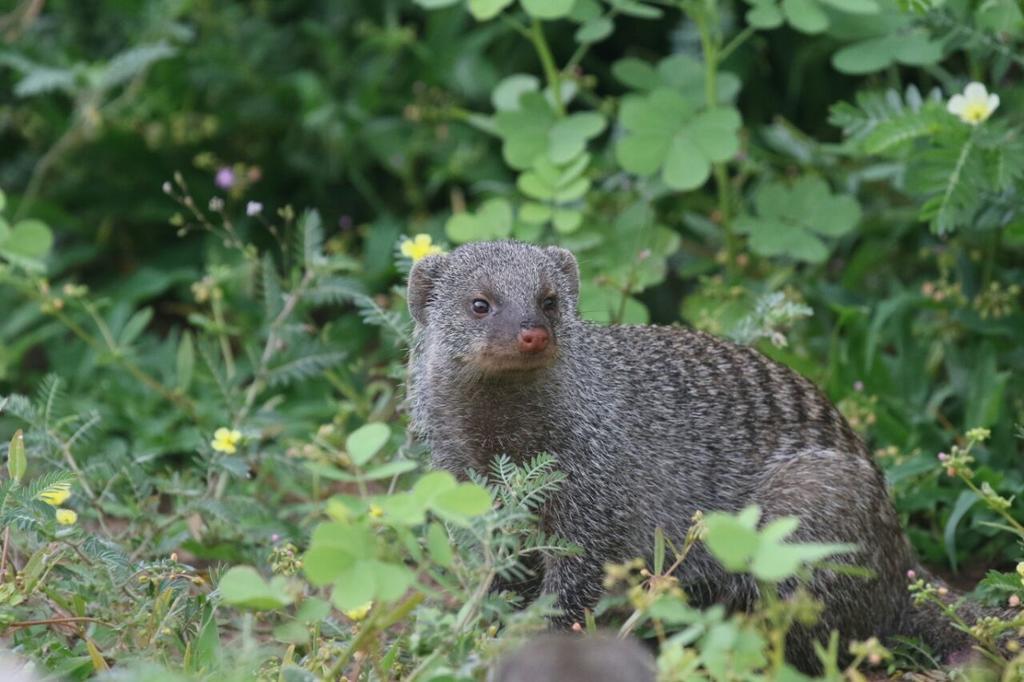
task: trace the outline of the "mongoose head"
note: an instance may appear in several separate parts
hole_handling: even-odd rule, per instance
[[[419,331],[428,334],[431,352],[486,374],[537,370],[551,365],[558,358],[560,346],[567,342],[577,317],[579,274],[576,259],[569,251],[556,247],[540,247],[512,241],[468,243],[445,255],[429,256],[416,263],[410,273],[408,287],[408,305]]]

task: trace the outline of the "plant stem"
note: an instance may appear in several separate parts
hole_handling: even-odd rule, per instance
[[[708,17],[702,9],[696,8],[689,13],[697,26],[703,53],[705,69],[705,93],[706,105],[710,110],[718,106],[717,75],[719,63],[747,37],[741,31],[725,49],[720,48],[719,42],[712,34]],[[722,161],[713,164],[713,173],[717,192],[719,220],[723,230],[726,249],[726,268],[730,275],[735,274],[737,249],[736,240],[732,230],[730,210],[731,205],[729,180],[726,166]]]
[[[530,26],[530,39],[534,46],[542,65],[548,85],[552,91],[555,110],[559,116],[565,116],[565,110],[562,98],[560,74],[543,31],[541,23],[537,20],[533,19]]]
[[[748,25],[742,31],[738,33],[723,47],[718,51],[716,67],[722,63],[737,49],[757,31],[753,26]]]
[[[226,377],[229,379],[233,378],[235,370],[232,352],[224,318],[221,297],[219,293],[220,289],[215,289],[211,297],[212,310],[217,327],[217,335],[222,354],[225,364]]]

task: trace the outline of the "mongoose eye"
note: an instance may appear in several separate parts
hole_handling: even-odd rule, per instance
[[[474,314],[481,315],[487,314],[491,309],[490,303],[483,299],[474,299],[472,302],[471,307]]]
[[[549,296],[542,300],[541,306],[544,311],[552,311],[556,309],[557,305],[557,301],[554,296]]]

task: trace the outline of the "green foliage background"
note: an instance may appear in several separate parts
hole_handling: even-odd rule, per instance
[[[541,619],[544,604],[520,616],[479,589],[511,571],[524,546],[570,552],[557,540],[528,534],[533,485],[540,498],[558,483],[548,466],[503,473],[505,512],[486,512],[477,486],[457,489],[424,473],[425,454],[404,436],[402,366],[409,325],[400,285],[410,263],[398,249],[404,236],[428,233],[437,245],[510,237],[571,247],[584,268],[581,310],[596,321],[688,324],[752,344],[818,382],[863,434],[885,469],[912,542],[926,563],[968,587],[991,569],[979,596],[999,601],[1014,593],[1019,545],[1000,513],[1020,517],[1024,415],[1024,214],[1024,14],[1017,0],[388,0],[220,2],[157,0],[74,2],[20,0],[0,7],[0,443],[24,429],[30,484],[6,482],[3,516],[14,571],[53,569],[0,585],[0,620],[9,646],[75,679],[127,665],[215,677],[235,668],[215,642],[236,636],[270,679],[281,673],[477,678],[504,646]],[[972,80],[1001,98],[990,119],[969,126],[945,107]],[[936,458],[975,426],[991,430],[989,440],[970,440],[972,492]],[[61,528],[36,494],[71,480],[79,523]],[[328,527],[350,535],[372,565],[335,555]],[[339,613],[371,598],[380,606],[361,627]],[[210,447],[221,426],[241,431],[236,454]],[[715,654],[710,644],[696,665],[717,680]],[[779,671],[755,656],[743,665],[770,678]],[[232,565],[227,595],[209,588]],[[698,617],[654,611],[676,626]],[[365,424],[389,425],[366,443]],[[703,628],[722,627],[722,614],[709,614]],[[51,618],[96,618],[27,626]]]

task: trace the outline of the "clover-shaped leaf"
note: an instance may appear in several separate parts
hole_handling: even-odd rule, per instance
[[[506,238],[511,234],[513,223],[513,210],[511,205],[507,200],[500,198],[492,198],[482,203],[478,211],[474,213],[464,212],[451,215],[445,226],[446,234],[451,241],[458,243],[464,243],[472,241],[482,241]]]
[[[52,247],[54,239],[51,229],[43,222],[35,219],[28,219],[17,222],[12,228],[0,218],[0,257],[28,270],[39,271],[44,269],[43,260]]]
[[[583,152],[587,141],[600,134],[605,129],[606,123],[604,116],[596,112],[579,112],[560,119],[552,109],[547,99],[540,92],[526,91],[520,95],[518,110],[499,110],[495,116],[495,122],[498,133],[503,139],[503,155],[508,165],[517,170],[526,170],[543,154],[556,163],[567,162]]]
[[[401,597],[414,580],[414,574],[403,565],[372,559],[364,559],[355,563],[340,574],[334,582],[331,600],[337,608],[344,611],[357,608],[375,600],[390,602]]]
[[[785,22],[797,30],[807,34],[822,33],[830,27],[830,20],[825,7],[830,7],[850,14],[873,15],[880,13],[880,8],[876,0],[780,0],[746,0],[751,6],[745,17],[750,25],[759,29],[770,29],[779,27]]]
[[[660,60],[655,66],[642,59],[629,57],[616,61],[612,67],[612,72],[616,79],[636,90],[649,91],[662,87],[674,89],[685,95],[704,97],[705,67],[700,61],[686,54],[675,54]],[[733,101],[740,90],[741,82],[738,76],[727,71],[720,71],[717,78],[718,103],[729,103]]]
[[[709,178],[712,163],[729,160],[739,149],[738,131],[743,123],[739,113],[734,107],[719,107],[699,111],[697,103],[670,89],[658,88],[646,95],[626,97],[620,112],[620,123],[626,132],[616,145],[616,156],[623,169],[639,175],[651,175],[660,170],[663,182],[672,189],[686,190],[698,188]]]
[[[941,60],[943,55],[943,42],[933,39],[927,29],[917,28],[910,31],[888,34],[862,40],[846,46],[832,55],[832,63],[835,68],[844,73],[859,75],[880,71],[896,64],[915,66],[934,64]]]
[[[821,264],[828,256],[830,251],[822,237],[839,237],[851,231],[860,219],[860,207],[854,197],[847,195],[833,195],[825,181],[815,176],[804,176],[790,186],[780,182],[766,183],[755,194],[756,217],[744,215],[737,220],[737,231],[748,234],[751,249],[762,256],[788,256],[796,260]]]
[[[575,231],[582,222],[582,213],[573,204],[578,204],[591,185],[590,180],[582,176],[588,165],[591,157],[587,154],[580,154],[578,157],[563,165],[558,165],[541,156],[530,170],[520,176],[516,184],[522,193],[535,201],[527,202],[521,207],[519,216],[522,221],[532,224],[544,224],[551,221],[558,232],[567,233]]]
[[[366,523],[348,523],[343,521],[323,522],[314,529],[309,548],[303,556],[303,570],[312,585],[321,586],[334,581],[339,573],[363,556],[372,555],[376,550],[376,540],[372,530]]]
[[[362,466],[381,450],[390,437],[390,429],[386,423],[375,422],[366,424],[352,432],[346,439],[346,449],[350,457],[356,465]]]
[[[520,109],[520,99],[525,93],[540,91],[541,81],[535,75],[516,73],[503,78],[494,89],[491,96],[492,103],[496,111],[514,111]]]
[[[531,16],[541,19],[557,19],[569,15],[573,8],[575,0],[519,0],[520,6]],[[478,21],[485,21],[495,17],[516,0],[467,0],[466,4],[469,11]],[[457,4],[462,0],[415,0],[416,4],[427,9],[439,9]]]
[[[796,574],[802,566],[835,555],[848,553],[856,549],[856,545],[831,543],[800,543],[786,541],[798,527],[799,521],[793,517],[783,517],[772,520],[759,529],[760,509],[751,505],[736,515],[719,512],[709,514],[705,520],[707,529],[706,544],[727,571],[738,573],[742,572],[749,573],[761,580],[778,582]]]
[[[224,601],[237,607],[255,610],[271,610],[291,604],[294,598],[286,591],[286,579],[281,576],[274,577],[268,584],[252,566],[234,566],[221,577],[218,588]]]

